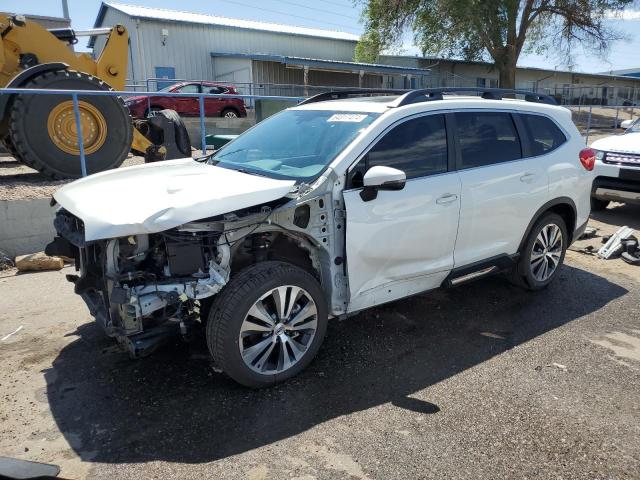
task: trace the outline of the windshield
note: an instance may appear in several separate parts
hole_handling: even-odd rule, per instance
[[[254,173],[276,178],[300,180],[309,180],[317,177],[336,156],[363,130],[380,114],[376,113],[363,113],[311,110],[285,110],[261,122],[215,153],[210,162],[218,166]]]

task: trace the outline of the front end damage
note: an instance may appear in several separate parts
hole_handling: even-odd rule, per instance
[[[83,222],[64,209],[59,209],[54,223],[60,237],[47,247],[50,254],[58,253],[64,248],[75,256],[77,275],[68,275],[67,279],[75,284],[75,292],[83,298],[91,313],[109,336],[116,338],[135,357],[144,356],[178,334],[188,338],[198,326],[202,301],[211,297],[225,285],[229,277],[230,246],[220,239],[223,224],[207,224],[206,229],[192,231],[189,224],[161,233],[135,235],[113,239],[84,242]]]
[[[186,223],[162,232],[131,235],[116,238],[87,241],[82,220],[63,208],[58,210],[54,224],[59,236],[47,248],[47,253],[75,257],[77,274],[67,276],[88,307],[91,314],[107,333],[125,347],[132,358],[145,356],[176,337],[187,340],[199,334],[206,319],[206,313],[214,297],[228,282],[231,274],[260,261],[279,259],[301,266],[321,277],[331,278],[331,252],[335,247],[330,238],[331,225],[329,209],[320,197],[301,205],[285,197],[278,200],[232,213]],[[342,296],[344,292],[334,292],[329,280],[327,287],[328,298]]]

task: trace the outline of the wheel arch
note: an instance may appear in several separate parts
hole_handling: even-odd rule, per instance
[[[240,111],[237,106],[232,105],[230,106],[226,106],[222,108],[220,115],[222,117],[224,117],[224,113],[228,111],[234,111],[239,117],[240,115]]]
[[[306,234],[279,229],[269,229],[248,235],[244,240],[244,242],[263,235],[274,235],[275,239],[266,249],[267,257],[262,259],[255,256],[252,259],[252,264],[260,263],[266,261],[279,261],[299,267],[310,273],[323,285],[323,272],[322,263],[314,244],[313,239]],[[247,252],[242,252],[242,244],[237,248],[232,250],[231,256],[232,274],[234,273],[234,262],[241,255]]]
[[[539,208],[533,216],[525,231],[518,248],[518,252],[522,251],[522,250],[533,227],[538,220],[545,214],[549,212],[555,213],[561,216],[565,222],[568,234],[570,238],[568,244],[573,242],[573,236],[575,232],[577,216],[577,209],[574,201],[568,197],[558,197],[549,201]]]

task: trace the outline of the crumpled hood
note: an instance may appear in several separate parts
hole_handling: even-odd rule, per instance
[[[231,212],[282,198],[290,191],[295,182],[287,180],[277,180],[249,174],[197,162],[190,158],[185,158],[105,171],[73,182],[59,189],[54,195],[55,200],[65,209],[84,221],[85,240],[89,241],[138,234],[160,232],[188,222]]]
[[[593,148],[598,150],[614,152],[633,153],[640,153],[640,132],[634,132],[625,134],[606,137],[595,141],[591,146]]]

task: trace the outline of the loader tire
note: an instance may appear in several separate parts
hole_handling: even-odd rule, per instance
[[[27,166],[32,167],[32,166],[27,160],[20,158],[18,153],[13,146],[9,137],[5,136],[4,138],[0,139],[0,143],[4,148],[16,161],[21,163]]]
[[[53,179],[76,178],[82,176],[78,139],[75,127],[75,115],[71,97],[66,95],[19,94],[14,97],[9,114],[9,139],[18,160]],[[120,96],[78,96],[85,153],[87,175],[120,166],[130,150],[133,132],[132,120]],[[76,71],[64,70],[43,73],[33,78],[21,87],[27,88],[73,90],[112,90],[109,86],[98,78]]]

